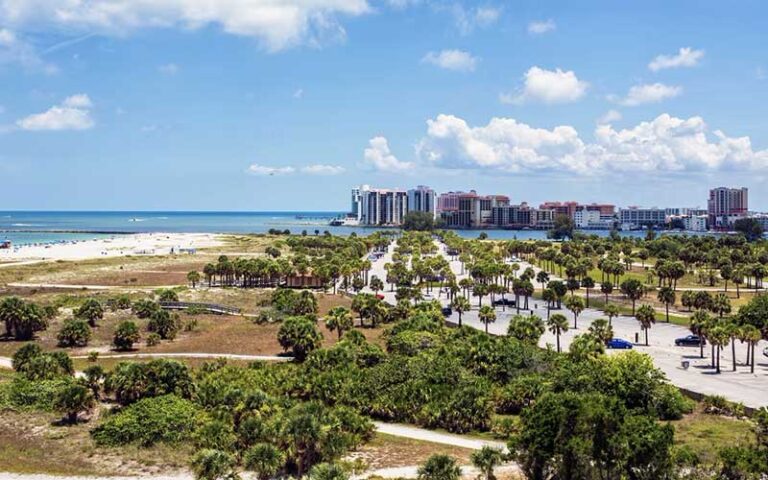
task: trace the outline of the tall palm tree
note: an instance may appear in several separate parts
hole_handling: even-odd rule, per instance
[[[717,325],[708,330],[708,336],[711,344],[716,348],[716,353],[713,360],[716,368],[716,373],[721,373],[720,362],[720,354],[722,347],[728,343],[730,336],[725,326]]]
[[[556,299],[556,295],[554,291],[550,288],[546,288],[542,293],[542,297],[543,301],[545,301],[547,309],[547,319],[549,319],[552,305]]]
[[[668,286],[663,286],[658,292],[657,297],[659,301],[665,304],[666,316],[666,322],[669,323],[669,307],[675,303],[676,299],[676,293],[672,288]]]
[[[353,323],[351,314],[349,310],[341,305],[332,309],[328,312],[328,316],[326,316],[325,321],[326,327],[331,331],[336,330],[338,338],[340,340],[344,332],[352,328]]]
[[[731,304],[730,300],[727,295],[723,293],[720,293],[713,297],[711,302],[710,309],[712,312],[717,314],[721,318],[725,315],[731,313]]]
[[[556,335],[557,352],[561,352],[560,339],[560,335],[568,330],[568,323],[567,319],[564,315],[557,313],[550,317],[547,321],[547,325],[550,332]]]
[[[605,305],[603,309],[603,313],[608,317],[609,321],[609,326],[612,326],[612,319],[620,315],[620,308],[615,304],[610,303]]]
[[[648,346],[649,345],[648,336],[648,331],[655,322],[656,321],[655,312],[654,308],[650,305],[645,304],[639,307],[635,313],[635,316],[639,323],[645,334],[645,345]]]
[[[199,272],[195,271],[190,271],[187,275],[187,279],[192,285],[192,289],[196,288],[197,283],[199,282],[201,277]]]
[[[579,314],[584,310],[584,300],[580,297],[571,297],[566,300],[566,307],[573,313],[574,319],[574,329],[578,329],[578,326],[577,322]]]
[[[470,301],[466,298],[467,297],[456,295],[451,303],[452,308],[458,313],[459,319],[459,327],[463,326],[462,325],[462,317],[463,313],[471,310],[471,306]]]
[[[481,307],[478,314],[479,319],[485,326],[485,333],[488,334],[488,325],[496,321],[496,314],[494,309],[490,306],[485,305]]]
[[[759,329],[751,325],[746,325],[743,327],[743,335],[744,339],[748,342],[748,357],[751,357],[748,361],[750,368],[751,373],[754,373],[755,365],[755,348],[758,342],[762,339],[762,335]]]
[[[586,307],[589,308],[590,296],[590,292],[595,286],[595,281],[589,276],[584,276],[581,281],[581,287],[585,288],[586,294]]]

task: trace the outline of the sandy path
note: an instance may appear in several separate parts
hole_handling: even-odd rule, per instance
[[[191,352],[189,353],[147,353],[125,354],[100,354],[98,359],[119,359],[123,358],[127,359],[136,358],[189,358],[212,359],[223,358],[233,360],[256,361],[274,361],[281,362],[290,361],[294,358],[287,356],[244,355],[240,354],[210,353],[205,353]],[[79,356],[72,356],[73,359],[81,359],[88,358],[87,354]]]
[[[379,422],[374,422],[378,432],[395,436],[454,446],[474,450],[478,450],[485,446],[489,446],[502,449],[506,451],[506,444],[503,442],[438,432],[402,424],[395,424]]]

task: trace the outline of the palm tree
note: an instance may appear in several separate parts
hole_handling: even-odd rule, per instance
[[[470,458],[473,466],[481,472],[481,476],[486,480],[495,480],[494,469],[504,461],[504,455],[501,449],[492,447],[485,444],[480,450],[472,453]]]
[[[595,281],[589,276],[584,276],[581,281],[581,285],[586,291],[586,307],[589,308],[590,294],[591,289],[595,288]]]
[[[480,320],[485,326],[485,333],[488,334],[488,325],[496,321],[496,314],[494,309],[490,306],[485,305],[481,307],[478,314]]]
[[[246,469],[255,473],[258,480],[268,480],[274,477],[283,467],[285,463],[285,456],[278,448],[271,444],[267,443],[257,443],[245,452],[244,459],[244,465]]]
[[[609,282],[602,282],[600,287],[601,291],[605,296],[605,301],[607,304],[608,300],[608,296],[612,293],[614,288],[612,282],[608,281]]]
[[[717,313],[720,318],[727,314],[731,313],[731,304],[730,300],[727,295],[723,293],[720,293],[713,297],[711,303],[710,308],[713,313]]]
[[[348,309],[342,306],[339,306],[332,309],[328,312],[328,316],[326,316],[325,321],[326,327],[331,331],[336,330],[339,339],[341,339],[344,332],[352,328],[353,324],[351,313]]]
[[[631,278],[626,280],[621,284],[620,288],[623,294],[627,296],[632,302],[632,311],[633,315],[636,313],[635,310],[636,301],[640,299],[644,295],[645,291],[645,287],[638,279]]]
[[[609,326],[612,326],[612,319],[620,315],[620,308],[615,304],[610,303],[605,305],[603,309],[603,313],[609,318]]]
[[[375,296],[380,291],[384,290],[384,284],[383,282],[380,278],[375,275],[373,275],[370,279],[369,285],[370,289],[374,292]]]
[[[560,335],[568,330],[568,324],[567,319],[563,314],[556,313],[550,317],[547,321],[547,325],[550,332],[556,335],[557,352],[561,352],[560,339]]]
[[[574,329],[578,329],[577,322],[578,317],[580,313],[584,310],[584,300],[580,297],[571,297],[566,300],[566,307],[573,313],[574,317]]]
[[[703,351],[704,329],[711,321],[710,315],[706,311],[702,310],[697,310],[690,318],[690,324],[689,328],[695,335],[699,336],[700,352],[700,358],[704,358]]]
[[[720,354],[722,347],[728,343],[730,336],[725,326],[717,325],[708,330],[708,335],[707,335],[711,343],[716,349],[715,359],[712,360],[715,363],[716,373],[721,373],[720,364]]]
[[[542,293],[542,299],[546,302],[547,312],[547,319],[549,319],[552,305],[556,299],[556,295],[554,291],[550,288],[546,288]]]
[[[614,334],[612,327],[607,320],[601,318],[593,321],[590,326],[588,330],[589,334],[597,338],[601,341],[606,344],[613,338]]]
[[[676,293],[672,288],[668,286],[663,286],[658,292],[657,297],[659,301],[665,304],[666,314],[666,322],[669,323],[669,307],[675,303],[676,299]]]
[[[645,345],[648,346],[649,345],[648,336],[648,331],[655,322],[656,320],[655,312],[654,308],[650,305],[645,304],[636,310],[635,316],[645,333]]]
[[[545,271],[544,270],[540,270],[536,275],[536,281],[541,284],[543,290],[545,289],[545,285],[549,282],[550,278],[549,274]]]
[[[747,361],[750,365],[750,369],[751,373],[754,373],[755,365],[755,348],[757,344],[762,338],[761,333],[759,329],[751,325],[746,325],[742,327],[743,331],[742,336],[748,343],[748,357],[752,357]]]
[[[478,297],[479,301],[478,306],[482,308],[482,298],[488,294],[488,285],[482,283],[478,283],[473,288],[473,295]]]
[[[462,325],[462,317],[463,313],[471,310],[471,306],[470,301],[466,298],[467,297],[456,295],[451,303],[452,308],[458,313],[459,319],[459,327],[463,326]]]
[[[190,271],[187,275],[187,280],[192,284],[192,288],[195,289],[197,284],[200,280],[201,276],[199,272],[195,271]]]
[[[439,454],[434,454],[428,458],[424,464],[418,468],[417,475],[417,480],[459,480],[461,477],[461,468],[456,464],[456,460],[451,456]]]

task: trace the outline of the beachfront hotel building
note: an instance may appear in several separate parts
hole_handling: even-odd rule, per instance
[[[429,213],[434,219],[437,214],[437,196],[434,190],[425,185],[420,185],[415,188],[407,191],[408,203],[408,211],[415,211]]]
[[[494,195],[480,196],[473,190],[469,192],[450,192],[441,194],[438,200],[438,211],[444,225],[449,228],[484,228],[494,226],[493,219],[493,212],[494,208],[509,206],[509,197],[501,195]]]
[[[629,230],[644,227],[651,227],[665,225],[667,217],[666,209],[654,207],[650,208],[643,208],[635,206],[621,209],[619,213],[619,221],[623,230]]]
[[[361,198],[360,204],[361,214],[360,223],[364,225],[373,226],[399,226],[408,212],[408,196],[405,190],[370,188],[366,190],[361,190],[360,194]]]
[[[730,230],[737,219],[744,218],[748,213],[748,188],[735,188],[719,187],[709,190],[708,209],[709,223],[710,229],[723,230]]]

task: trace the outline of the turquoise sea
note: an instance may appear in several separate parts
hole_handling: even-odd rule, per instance
[[[75,211],[0,211],[0,241],[9,240],[16,245],[63,242],[98,238],[123,234],[155,232],[216,233],[264,233],[271,229],[289,230],[293,233],[301,233],[304,229],[309,234],[328,231],[335,235],[348,235],[353,232],[362,235],[372,232],[374,228],[350,227],[333,227],[328,225],[331,219],[339,216],[343,212],[217,212]],[[546,231],[535,231],[485,230],[490,238],[507,239],[546,239]],[[480,232],[476,230],[457,231],[460,235],[470,238],[476,238]],[[625,232],[625,235],[644,235],[644,232]],[[599,235],[607,235],[608,231],[592,231]]]

